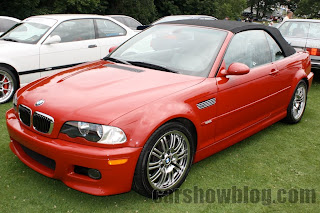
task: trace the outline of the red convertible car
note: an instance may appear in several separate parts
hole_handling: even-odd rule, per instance
[[[305,52],[296,52],[283,38],[277,29],[248,23],[225,21],[195,20],[182,20],[155,25],[132,38],[110,53],[104,60],[83,64],[55,75],[38,80],[18,90],[13,101],[13,108],[6,113],[7,126],[10,136],[10,148],[19,158],[25,164],[43,175],[63,181],[68,187],[94,195],[108,195],[127,192],[132,188],[142,195],[151,197],[154,191],[165,194],[178,188],[184,181],[192,164],[234,144],[278,121],[283,120],[294,124],[301,120],[306,106],[307,94],[313,79],[309,54]]]

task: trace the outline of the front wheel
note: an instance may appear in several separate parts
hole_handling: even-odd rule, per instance
[[[149,139],[145,145],[140,155],[136,168],[133,183],[133,189],[144,196],[155,198],[172,193],[175,190],[183,183],[190,169],[193,159],[194,149],[193,145],[194,145],[190,131],[180,123],[176,122],[170,122],[160,127]]]
[[[284,120],[288,123],[298,123],[301,119],[305,110],[306,106],[307,98],[307,86],[305,82],[306,81],[301,80],[298,84],[292,97],[289,105],[287,109],[287,116]]]
[[[0,67],[0,104],[2,104],[8,102],[12,97],[17,89],[18,85],[17,86],[17,81],[14,75],[9,69],[2,67]]]

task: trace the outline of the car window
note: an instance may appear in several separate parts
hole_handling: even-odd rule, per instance
[[[111,16],[112,18],[119,22],[123,24],[126,24],[124,18],[121,16]]]
[[[287,21],[279,27],[279,29],[283,36],[294,37],[307,37],[309,29],[309,23],[307,22],[299,22]]]
[[[235,62],[246,64],[249,68],[253,68],[271,62],[271,55],[269,45],[263,30],[251,30],[236,34],[233,38],[228,48],[224,58],[226,65],[227,70],[229,65]]]
[[[6,32],[8,30],[16,24],[17,24],[17,22],[12,20],[5,19],[1,19],[0,17],[0,32]]]
[[[276,61],[284,58],[284,55],[280,47],[279,46],[271,36],[267,33],[265,33],[266,36],[269,44],[271,53],[272,61]]]
[[[6,40],[13,40],[17,42],[32,44],[36,44],[43,36],[56,22],[56,20],[49,19],[43,18],[29,18],[20,24],[14,25],[16,26],[0,38]]]
[[[98,34],[98,38],[104,38],[108,37],[121,36],[126,35],[126,30],[124,29],[120,26],[113,22],[109,20],[103,19],[96,19],[97,28]]]
[[[309,31],[308,38],[320,39],[320,22],[318,23],[310,23],[310,27]]]
[[[139,26],[142,25],[142,24],[134,19],[133,19],[129,17],[124,17],[124,21],[126,25],[127,26],[131,28],[131,29],[135,29]]]
[[[95,39],[95,33],[94,28],[93,19],[81,19],[77,20],[74,20],[66,21],[62,23],[58,26],[55,29],[51,34],[51,36],[57,35],[61,37],[61,42],[59,43],[78,41],[84,40]]]

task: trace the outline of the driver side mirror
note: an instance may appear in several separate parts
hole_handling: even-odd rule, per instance
[[[45,44],[47,45],[59,43],[61,42],[61,37],[57,35],[53,35],[55,36],[50,36],[49,39],[48,37],[44,43]]]
[[[229,67],[228,70],[224,70],[220,73],[224,76],[229,75],[243,75],[249,73],[250,69],[246,64],[235,62],[236,63],[232,63]]]

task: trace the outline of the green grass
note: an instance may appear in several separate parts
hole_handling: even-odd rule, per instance
[[[102,197],[93,196],[76,191],[67,187],[60,181],[48,178],[34,171],[23,164],[10,150],[8,146],[9,140],[5,123],[5,112],[11,107],[11,103],[0,106],[0,212],[129,212],[250,212],[269,212],[273,211],[286,212],[319,212],[320,202],[320,140],[320,81],[315,81],[311,89],[308,98],[307,108],[301,123],[294,125],[290,125],[279,122],[241,142],[192,166],[192,168],[186,181],[180,189],[184,190],[196,186],[205,190],[210,188],[214,190],[235,186],[240,189],[247,185],[251,189],[272,189],[273,200],[278,189],[304,188],[316,190],[316,203],[310,204],[292,203],[288,202],[282,203],[273,203],[266,205],[260,202],[256,203],[218,203],[216,199],[215,203],[186,203],[181,198],[179,203],[168,203],[162,202],[158,203],[139,195],[133,191],[124,194]],[[174,198],[177,194],[167,197]]]

